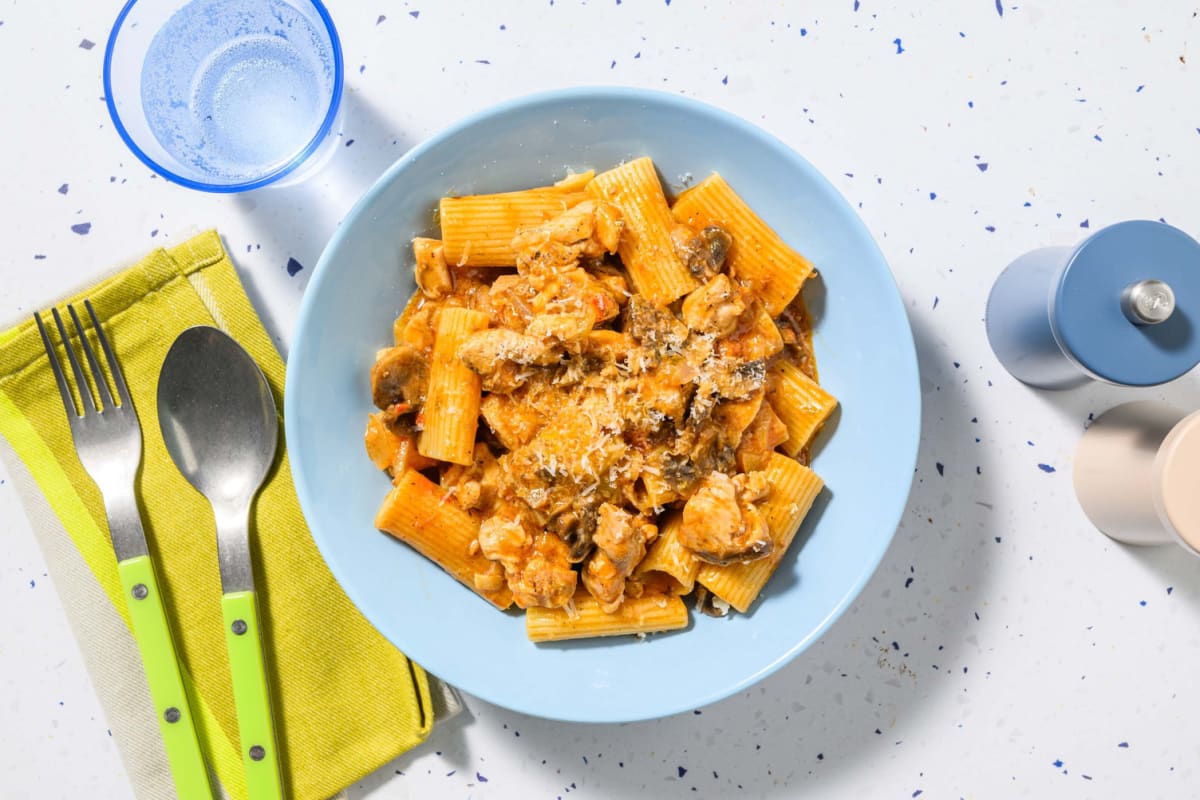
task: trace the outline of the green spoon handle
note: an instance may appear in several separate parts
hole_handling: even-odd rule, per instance
[[[213,796],[209,778],[180,671],[178,658],[168,624],[154,569],[148,555],[141,555],[118,562],[118,571],[132,622],[132,630],[139,649],[168,761],[180,800],[212,800]]]
[[[277,800],[283,797],[278,749],[274,733],[257,606],[254,591],[238,591],[223,594],[222,607],[241,748],[250,800]]]

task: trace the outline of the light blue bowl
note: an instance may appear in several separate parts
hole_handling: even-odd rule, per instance
[[[570,721],[613,722],[659,717],[702,706],[746,688],[794,658],[819,636],[856,597],[884,554],[905,506],[917,453],[920,413],[917,363],[907,317],[889,269],[865,227],[842,197],[810,164],[772,136],[727,113],[682,97],[629,89],[589,88],[536,95],[507,103],[466,119],[410,151],[387,170],[343,222],[319,261],[303,299],[288,371],[285,408],[287,440],[298,496],[318,547],[347,594],[383,635],[434,674],[485,700],[528,714]],[[815,344],[822,383],[841,400],[840,420],[825,431],[813,465],[828,486],[751,614],[721,619],[695,616],[687,630],[640,641],[632,637],[538,646],[527,642],[522,615],[498,612],[411,549],[373,528],[373,516],[391,485],[366,457],[361,437],[371,405],[368,376],[376,350],[391,343],[392,323],[413,291],[409,240],[435,230],[432,211],[443,194],[504,191],[560,179],[567,168],[601,170],[641,154],[651,156],[673,191],[687,174],[697,180],[716,169],[782,237],[817,263],[822,278],[805,289],[817,318]]]

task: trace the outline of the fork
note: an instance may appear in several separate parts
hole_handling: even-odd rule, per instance
[[[134,491],[135,477],[141,461],[142,437],[138,419],[121,370],[89,300],[84,301],[96,338],[105,355],[119,404],[114,399],[75,307],[67,306],[96,391],[90,387],[57,308],[50,309],[82,404],[78,411],[54,345],[39,313],[33,313],[60,393],[79,460],[102,494],[120,580],[176,789],[181,800],[212,800],[212,789],[180,671],[178,658],[167,620],[162,597],[149,552]]]

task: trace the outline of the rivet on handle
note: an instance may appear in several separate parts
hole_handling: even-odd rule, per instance
[[[168,707],[164,712],[164,719],[169,723],[177,723],[181,718],[181,713],[179,709],[175,707]]]
[[[258,745],[253,745],[248,751],[251,759],[255,761],[260,761],[264,759],[266,754],[264,746]]]
[[[132,587],[131,593],[134,598],[140,600],[145,599],[149,593],[148,589],[145,584],[139,583]]]
[[[248,628],[246,622],[240,619],[236,619],[231,625],[231,629],[234,634],[239,636],[245,634]]]

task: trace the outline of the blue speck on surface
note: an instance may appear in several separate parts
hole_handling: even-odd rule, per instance
[[[981,162],[976,164],[976,165],[980,172],[986,172],[989,166],[987,162]]]
[[[359,73],[362,74],[365,72],[365,63],[364,65],[360,65],[359,69]]]
[[[481,783],[487,783],[488,779],[480,773],[476,771],[476,780]]]
[[[474,62],[478,64],[489,65],[491,64],[490,60],[484,59],[476,59]]]
[[[1062,760],[1055,760],[1052,765],[1056,767],[1056,768],[1060,768],[1063,767],[1064,763]]]
[[[1140,601],[1139,602],[1139,606],[1144,607],[1148,606],[1147,605],[1147,601],[1146,600],[1142,600]]]
[[[1002,542],[1002,537],[1000,536],[996,536],[994,537],[995,543],[997,543],[998,544]]]
[[[940,297],[935,295],[932,308],[936,309],[939,303],[939,298]]]
[[[678,766],[677,769],[678,777],[681,778],[687,773],[687,769],[682,766]]]
[[[378,16],[376,24],[378,25],[385,21],[387,19],[386,15],[380,15]]]
[[[930,193],[929,191],[929,198],[932,202],[932,200],[936,200],[937,196],[936,192],[931,191]]]
[[[1050,465],[1042,463],[1040,463],[1036,466],[1041,470],[1046,473],[1052,473],[1056,472],[1056,468]]]
[[[854,0],[853,5],[853,11],[856,12],[859,10],[860,4],[859,0]]]
[[[1096,134],[1093,137],[1095,141],[1099,142],[1103,141],[1100,135]]]
[[[1143,91],[1144,87],[1144,85],[1138,85],[1135,91],[1137,93],[1139,93]]]
[[[349,147],[353,145],[355,141],[354,139],[348,139],[345,143],[345,147]]]
[[[286,268],[288,275],[293,277],[301,271],[304,267],[293,257],[289,257]]]
[[[610,64],[610,69],[611,69],[615,68],[617,62],[615,61],[617,60],[612,60]]]
[[[1169,586],[1166,590],[1167,595],[1171,595],[1173,592],[1173,586]]]
[[[728,85],[728,75],[725,75],[722,79],[722,81],[721,81],[723,85]]]
[[[817,756],[817,760],[821,761],[825,759],[823,753],[818,753]],[[857,0],[856,1],[855,5],[857,10],[857,4],[858,6]]]
[[[66,195],[69,190],[69,184],[64,183],[56,190],[61,194]]]
[[[1130,744],[1126,741],[1122,741],[1116,746],[1119,748],[1128,749]]]
[[[499,30],[503,31],[507,29],[506,25],[505,24],[501,24],[499,27]]]
[[[940,476],[944,476],[944,464],[940,462],[935,462],[935,466],[939,475]]]
[[[409,15],[415,19],[419,18],[420,12],[419,10],[409,11]]]
[[[35,580],[31,579],[29,582],[30,588],[35,588],[36,584]]]
[[[48,257],[44,254],[35,254],[34,256],[34,260],[44,260]]]
[[[896,54],[900,54],[905,51],[903,47],[901,38],[897,38],[892,41],[896,48]]]
[[[156,237],[159,232],[159,229],[153,229],[150,233],[151,238],[152,238]]]
[[[1085,219],[1080,223],[1079,227],[1082,228],[1086,229],[1090,227],[1089,219]]]
[[[995,0],[995,7],[999,16],[1003,18],[1004,11],[1002,3],[1002,0]]]
[[[80,41],[78,46],[82,49],[87,50],[91,50],[96,44],[89,39],[85,38]]]
[[[989,225],[984,227],[986,228],[984,229],[991,233],[994,233],[996,229],[995,226]]]
[[[803,37],[807,35],[807,29],[802,27],[801,29],[800,27],[800,35]]]
[[[923,791],[920,789],[918,789],[913,792],[911,796],[912,798],[916,798],[922,795]]]
[[[906,578],[904,585],[905,588],[909,588],[915,579],[911,576]]]
[[[72,225],[70,230],[79,235],[86,235],[90,233],[91,226],[91,222],[85,222]]]
[[[974,105],[973,100],[969,100],[967,104],[969,108],[973,109]]]

